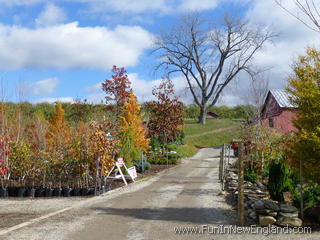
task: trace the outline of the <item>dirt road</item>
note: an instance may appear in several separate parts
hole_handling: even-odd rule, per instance
[[[193,158],[184,160],[182,164],[161,175],[145,181],[133,184],[126,188],[106,195],[83,201],[72,209],[30,225],[3,235],[1,239],[38,240],[59,240],[63,239],[88,240],[118,240],[127,239],[131,240],[186,239],[261,239],[265,236],[257,235],[213,235],[206,232],[194,234],[179,234],[174,231],[182,227],[198,227],[201,231],[204,225],[214,226],[235,224],[237,219],[235,214],[225,202],[223,196],[219,196],[220,186],[218,175],[219,149],[207,148],[199,151]],[[267,239],[293,239],[288,236],[273,236]],[[296,239],[320,239],[313,235],[302,238],[298,235]]]

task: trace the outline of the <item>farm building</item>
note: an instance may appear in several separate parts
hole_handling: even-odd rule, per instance
[[[289,99],[290,95],[286,91],[279,89],[273,89],[268,92],[262,109],[261,114],[262,125],[277,129],[276,130],[280,133],[286,134],[296,130],[293,124],[293,120],[294,120],[296,116],[296,112],[297,108],[291,103]]]
[[[212,112],[208,111],[210,112],[207,112],[206,117],[206,119],[214,119],[218,118],[218,115],[216,113]]]

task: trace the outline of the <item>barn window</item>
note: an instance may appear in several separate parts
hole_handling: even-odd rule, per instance
[[[274,128],[274,119],[273,118],[269,118],[269,127]]]

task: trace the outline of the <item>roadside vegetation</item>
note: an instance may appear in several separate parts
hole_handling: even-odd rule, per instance
[[[189,157],[195,154],[199,148],[211,147],[229,143],[235,138],[239,137],[240,130],[243,120],[221,119],[211,119],[206,121],[205,125],[197,123],[195,120],[185,120],[184,132],[185,134],[184,145],[178,147],[178,153],[184,157]]]

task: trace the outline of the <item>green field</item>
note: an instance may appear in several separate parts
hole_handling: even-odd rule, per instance
[[[186,120],[185,123],[184,131],[186,135],[185,140],[185,145],[183,145],[178,148],[178,152],[184,157],[188,157],[193,155],[199,148],[209,147],[221,145],[224,143],[229,143],[233,139],[238,137],[240,131],[241,121],[237,120],[223,119],[215,119],[213,120],[207,120],[207,123],[205,125],[199,124],[194,121]]]

